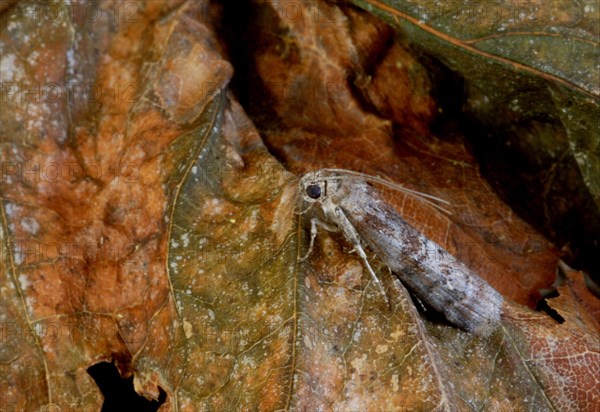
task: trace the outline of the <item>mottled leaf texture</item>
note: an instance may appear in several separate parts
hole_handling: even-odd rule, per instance
[[[101,362],[113,362],[123,378],[132,378],[136,392],[152,400],[167,392],[159,411],[464,411],[597,411],[600,404],[598,300],[584,287],[582,273],[562,266],[558,297],[547,300],[550,313],[533,311],[540,292],[554,283],[560,255],[551,242],[507,207],[480,173],[477,158],[452,120],[431,132],[441,107],[434,96],[435,82],[407,39],[365,11],[348,4],[312,0],[219,2],[153,0],[146,2],[11,2],[0,6],[0,89],[1,216],[0,411],[101,410],[104,398],[87,369]],[[376,175],[450,201],[451,216],[403,194],[380,187],[381,195],[404,219],[465,263],[504,296],[502,323],[485,339],[451,326],[420,304],[370,250],[368,256],[386,290],[387,300],[371,282],[363,264],[340,234],[319,231],[313,251],[305,262],[299,259],[307,250],[309,212],[298,201],[298,174],[324,167],[341,167]],[[514,78],[553,82],[547,91],[554,101],[572,98],[573,116],[561,114],[571,142],[572,122],[589,119],[582,107],[597,105],[590,69],[567,61],[559,68],[529,61],[507,46],[501,58],[529,67]],[[419,25],[389,5],[370,3],[363,7],[375,7],[409,32]],[[486,69],[473,64],[470,70],[489,82],[508,70],[491,62]],[[593,140],[582,133],[571,153],[588,153],[593,171]],[[491,36],[476,49],[500,48],[504,39]],[[527,101],[535,111],[546,112],[546,102]],[[486,28],[467,26],[481,37]],[[514,92],[529,90],[515,80]],[[494,60],[481,52],[472,58]],[[547,42],[565,39],[560,32]],[[581,162],[581,177],[590,176]]]

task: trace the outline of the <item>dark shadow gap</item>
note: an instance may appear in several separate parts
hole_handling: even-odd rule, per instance
[[[550,316],[553,319],[560,324],[564,323],[565,319],[554,309],[549,305],[546,299],[549,298],[554,298],[559,296],[558,291],[554,290],[552,292],[548,293],[541,299],[537,303],[536,307],[536,311],[543,312]]]
[[[102,407],[101,412],[155,412],[166,400],[166,392],[160,387],[158,387],[160,395],[158,400],[149,400],[135,392],[133,384],[133,375],[128,378],[123,378],[113,363],[107,362],[100,362],[88,368],[87,371],[96,383],[105,399]]]

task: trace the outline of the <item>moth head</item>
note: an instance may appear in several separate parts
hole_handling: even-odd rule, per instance
[[[319,171],[307,173],[303,176],[300,182],[300,188],[303,199],[309,203],[322,202],[337,189],[337,182],[331,179],[331,176],[323,176]]]

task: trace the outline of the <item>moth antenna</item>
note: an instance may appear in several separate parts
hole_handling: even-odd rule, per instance
[[[413,196],[423,202],[449,215],[453,215],[451,211],[434,202],[439,202],[445,204],[450,205],[451,203],[441,198],[421,192],[407,188],[403,186],[381,178],[359,172],[343,169],[327,168],[320,170],[331,172],[343,173],[364,178],[366,180],[378,183],[393,189]],[[323,177],[322,180],[334,180],[340,178],[334,177]]]

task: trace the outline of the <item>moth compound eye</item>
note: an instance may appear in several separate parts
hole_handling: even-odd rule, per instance
[[[306,187],[306,193],[310,198],[314,199],[318,199],[321,195],[321,189],[319,185],[316,184],[312,184]]]

